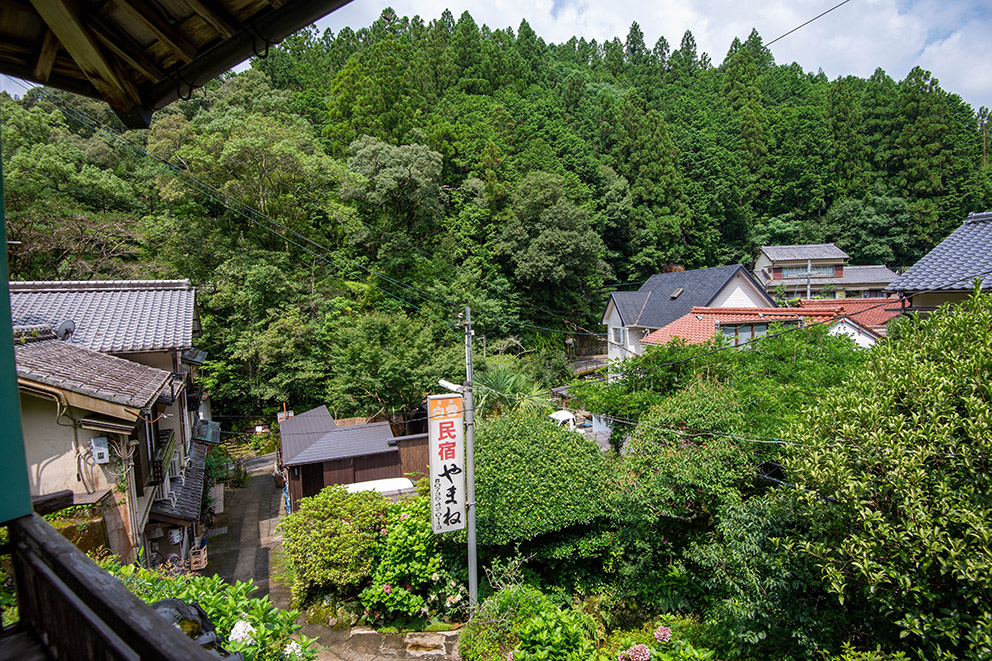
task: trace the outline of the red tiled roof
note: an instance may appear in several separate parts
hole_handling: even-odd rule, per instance
[[[877,332],[881,331],[884,335],[884,329],[888,321],[902,312],[898,297],[892,297],[888,298],[848,299],[817,299],[800,301],[800,307],[806,309],[823,307],[827,306],[840,308],[842,314],[853,320],[861,325]]]
[[[662,345],[677,337],[690,344],[702,343],[711,339],[716,332],[717,322],[724,324],[734,324],[750,322],[767,323],[778,321],[795,321],[801,318],[813,322],[824,321],[841,315],[841,307],[835,305],[831,307],[821,306],[798,308],[729,308],[693,307],[692,312],[655,331],[641,340],[642,343]]]

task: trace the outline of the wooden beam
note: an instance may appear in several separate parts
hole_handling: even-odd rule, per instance
[[[172,26],[164,15],[145,0],[114,0],[115,4],[155,35],[156,39],[160,41],[176,54],[183,62],[191,62],[196,54],[196,47],[188,40],[186,36]]]
[[[32,509],[40,515],[48,514],[62,510],[74,504],[74,495],[72,491],[68,490],[64,490],[51,493],[31,497]]]
[[[209,0],[183,0],[190,10],[199,16],[219,34],[222,38],[227,39],[231,38],[237,31],[231,26],[230,18],[226,16],[226,12]]]
[[[142,48],[128,36],[105,21],[103,17],[92,13],[89,17],[91,30],[99,41],[119,58],[154,83],[164,78],[164,71],[142,53]]]
[[[113,106],[125,110],[140,104],[140,98],[135,87],[128,80],[119,78],[113,68],[79,18],[78,9],[72,0],[31,0],[35,9],[103,98]]]
[[[47,82],[51,72],[60,43],[52,30],[48,29],[45,34],[37,59],[33,73],[36,81]]]

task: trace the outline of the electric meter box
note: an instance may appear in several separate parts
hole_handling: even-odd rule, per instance
[[[91,440],[92,455],[95,463],[98,464],[107,464],[110,460],[108,443],[108,439],[105,437],[96,437]]]

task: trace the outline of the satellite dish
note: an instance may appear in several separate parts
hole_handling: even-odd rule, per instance
[[[71,336],[75,329],[75,323],[71,320],[65,320],[55,329],[56,336],[61,340],[66,340]]]

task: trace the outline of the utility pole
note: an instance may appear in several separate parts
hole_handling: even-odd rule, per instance
[[[465,324],[466,381],[463,389],[466,415],[465,422],[466,478],[467,501],[466,505],[467,527],[469,600],[470,608],[474,609],[478,603],[478,580],[476,526],[475,479],[474,460],[474,415],[473,392],[473,362],[471,318],[469,306],[465,306]]]
[[[812,260],[808,259],[807,266],[807,277],[806,298],[807,300],[811,298],[811,261]]]

